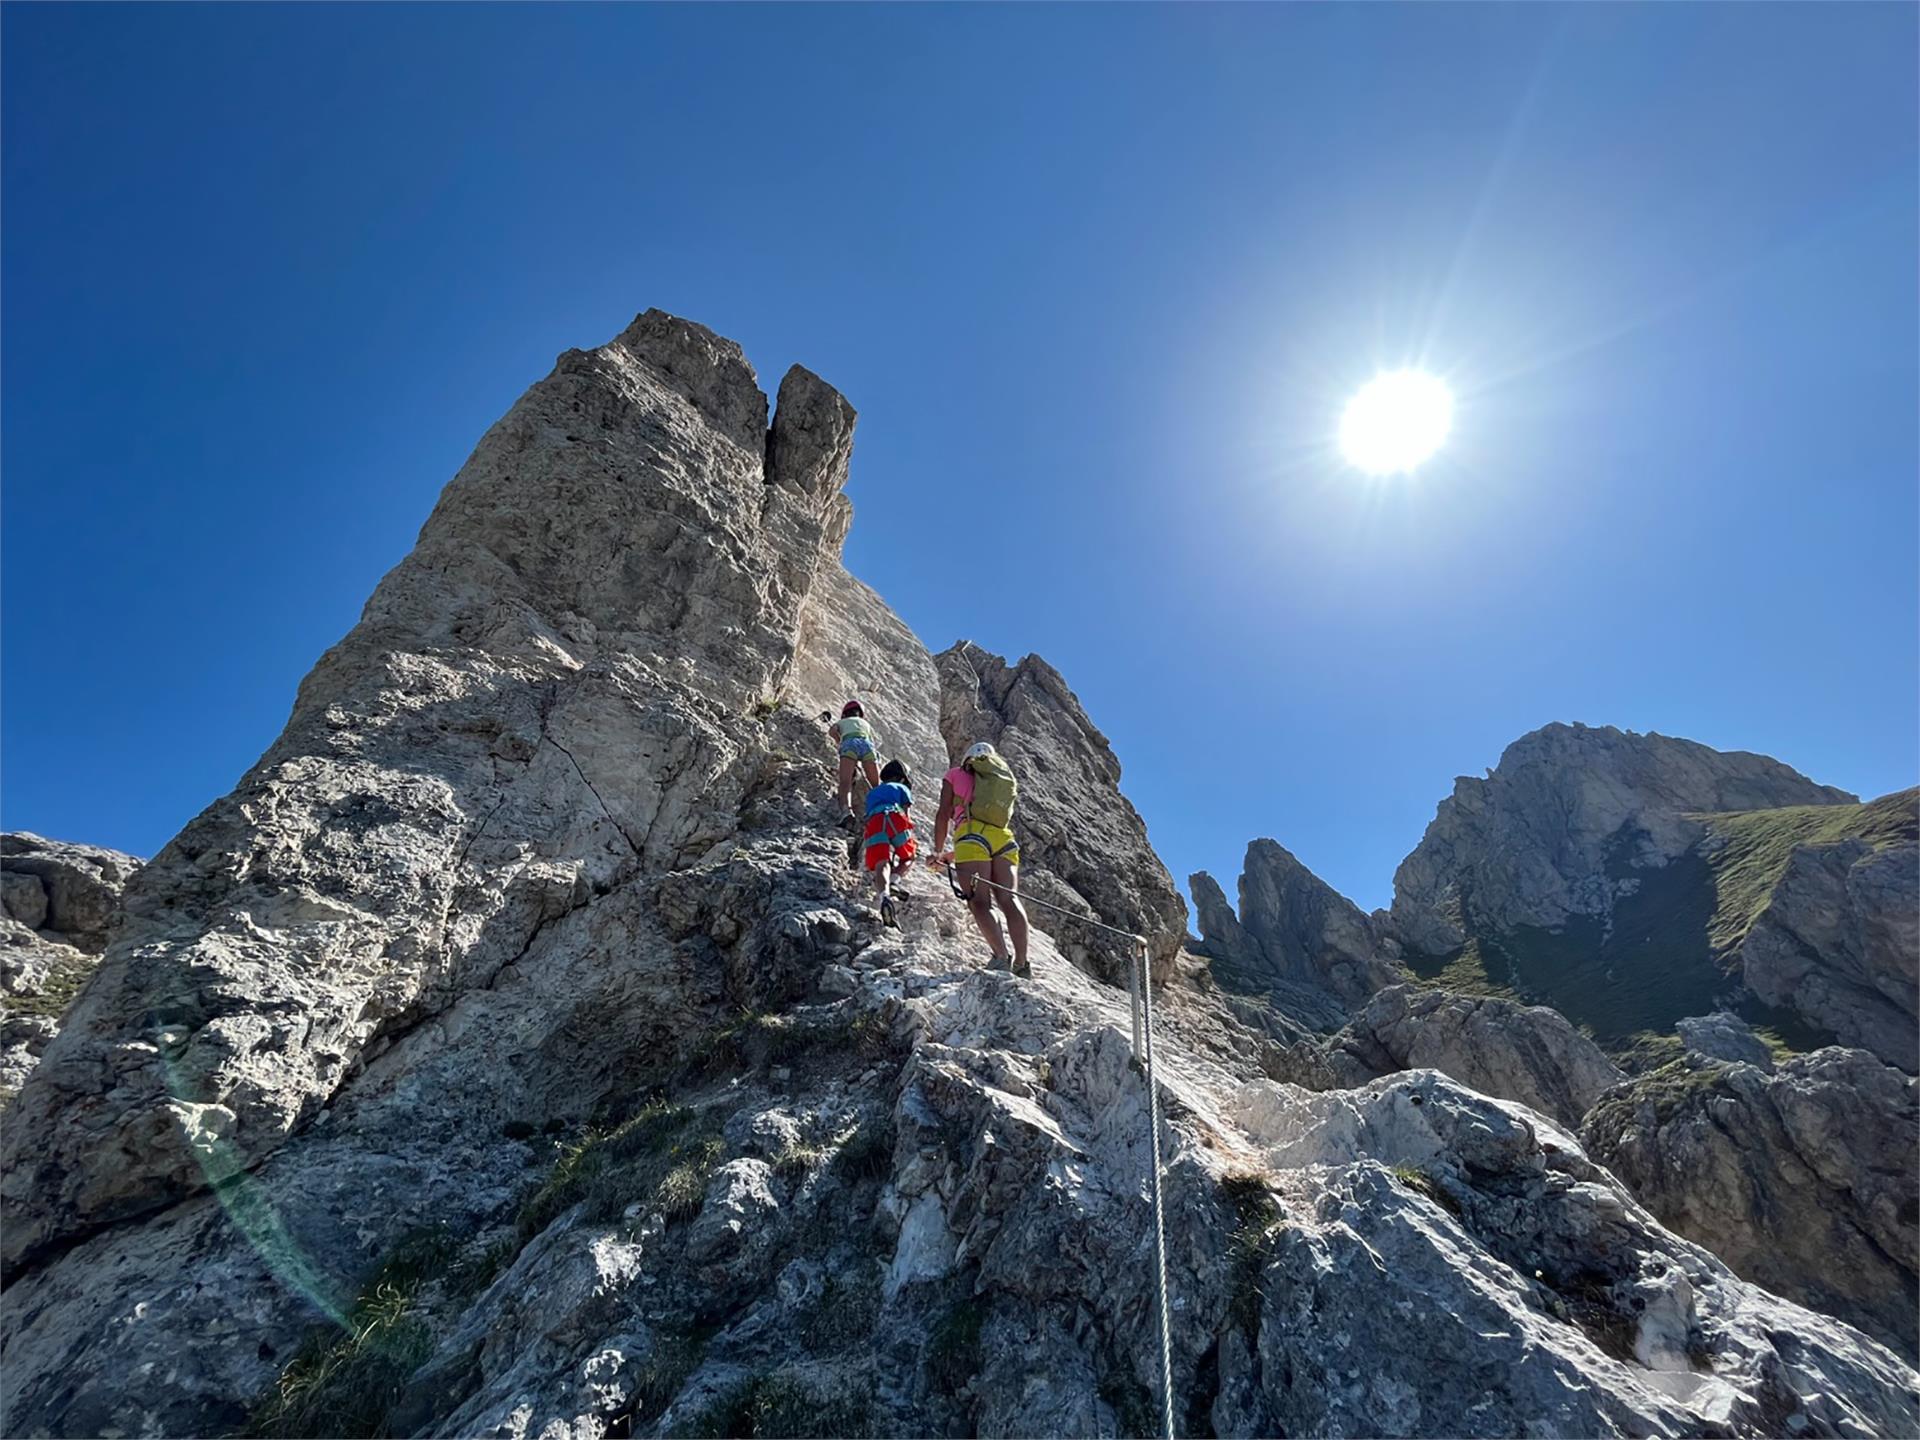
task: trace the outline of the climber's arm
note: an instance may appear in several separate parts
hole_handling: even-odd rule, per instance
[[[934,841],[928,860],[929,865],[937,865],[946,850],[946,842],[955,803],[955,798],[951,783],[943,778],[941,797],[934,824]]]

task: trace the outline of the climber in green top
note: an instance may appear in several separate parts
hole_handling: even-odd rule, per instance
[[[838,781],[835,806],[839,812],[838,824],[844,829],[855,830],[858,824],[852,805],[856,765],[863,768],[869,789],[880,784],[876,742],[872,728],[865,718],[861,702],[849,699],[843,707],[840,719],[829,727],[831,737],[838,745]]]

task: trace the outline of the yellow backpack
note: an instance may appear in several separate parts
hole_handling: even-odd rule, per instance
[[[968,760],[964,766],[974,777],[973,793],[967,807],[969,819],[998,828],[1005,828],[1010,824],[1017,798],[1017,782],[1011,769],[998,754],[994,753]]]

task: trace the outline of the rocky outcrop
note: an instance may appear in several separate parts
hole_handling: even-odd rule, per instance
[[[1552,1008],[1522,1006],[1496,998],[1466,995],[1402,984],[1380,991],[1336,1032],[1286,1052],[1278,1067],[1284,1077],[1317,1090],[1351,1088],[1407,1069],[1432,1068],[1489,1096],[1521,1103],[1566,1125],[1576,1126],[1592,1100],[1625,1077],[1602,1052]]]
[[[0,835],[0,905],[8,918],[37,933],[44,940],[92,954],[101,953],[120,917],[121,897],[130,879],[143,865],[135,856],[100,847],[49,840],[24,831]]]
[[[1246,1384],[1236,1354],[1221,1348],[1222,1395],[1256,1395],[1273,1407],[1264,1414],[1215,1410],[1216,1434],[1686,1434],[1703,1427],[1792,1435],[1860,1423],[1869,1430],[1910,1425],[1905,1400],[1871,1414],[1817,1414],[1800,1399],[1826,1351],[1853,1332],[1741,1285],[1717,1259],[1669,1234],[1567,1135],[1540,1117],[1469,1092],[1431,1071],[1411,1071],[1356,1090],[1314,1095],[1266,1081],[1242,1088],[1231,1111],[1299,1207],[1286,1209],[1262,1250],[1260,1381]],[[1289,1364],[1275,1375],[1266,1346],[1272,1328]],[[1582,1371],[1595,1383],[1576,1396],[1566,1382]]]
[[[1435,1069],[1485,1095],[1518,1102],[1573,1128],[1602,1094],[1626,1078],[1598,1047],[1549,1007],[1521,1007],[1505,1001],[1400,985],[1378,992],[1337,1034],[1293,1048],[1279,1064],[1286,1077],[1316,1090],[1351,1088],[1406,1069]]]
[[[1737,955],[1746,986],[1764,1002],[1793,1009],[1846,1044],[1863,1048],[1911,1073],[1920,1070],[1920,821],[1915,821],[1920,792],[1907,791],[1863,807],[1863,834],[1813,838],[1792,848],[1761,909],[1739,942]]]
[[[66,1008],[92,972],[120,916],[122,891],[143,862],[120,851],[50,840],[23,831],[0,835],[0,1106],[11,1100],[59,1030]]]
[[[1203,871],[1189,878],[1201,933],[1196,949],[1210,960],[1214,978],[1225,988],[1242,994],[1267,995],[1278,1008],[1319,1029],[1336,1027],[1350,1010],[1383,987],[1402,980],[1397,941],[1380,933],[1373,920],[1271,839],[1256,839],[1248,847],[1238,888],[1238,915],[1228,906],[1218,884]]]
[[[796,417],[767,424],[767,403],[738,347],[688,323],[648,311],[608,346],[568,353],[488,433],[443,494],[411,554],[381,582],[358,624],[303,682],[287,729],[230,795],[192,822],[129,887],[126,923],[18,1105],[6,1137],[7,1266],[251,1168],[320,1116],[343,1085],[397,1039],[503,979],[556,927],[627,886],[636,874],[696,859],[727,836],[767,766],[767,726],[751,712],[792,675],[809,591],[846,532],[843,462],[853,413],[826,385],[797,368],[781,388]]]
[[[1523,925],[1551,930],[1578,916],[1607,921],[1625,868],[1657,870],[1698,843],[1704,834],[1697,813],[1853,802],[1856,796],[1812,782],[1776,760],[1743,752],[1720,752],[1687,740],[1602,727],[1555,723],[1514,741],[1485,779],[1459,778],[1418,845],[1396,871],[1392,921],[1408,947],[1430,955],[1458,949],[1470,935],[1508,932]]]
[[[1773,1073],[1749,1064],[1725,1064],[1693,1056],[1636,1079],[1607,1095],[1585,1121],[1584,1136],[1592,1155],[1624,1180],[1661,1220],[1681,1234],[1710,1247],[1739,1274],[1778,1293],[1841,1318],[1899,1348],[1911,1360],[1916,1355],[1917,1259],[1920,1255],[1920,1182],[1915,1173],[1915,1136],[1920,1132],[1919,1083],[1861,1050],[1832,1048],[1787,1060]]]
[[[58,1435],[1120,1434],[1150,1428],[1156,1384],[1146,1096],[1130,1054],[1128,1001],[1037,935],[1030,981],[987,972],[959,907],[922,891],[885,930],[854,891],[841,837],[821,824],[831,777],[813,706],[852,680],[891,709],[901,744],[934,712],[857,675],[863,642],[917,664],[899,629],[837,571],[844,405],[804,372],[781,391],[798,408],[785,441],[735,346],[652,311],[606,348],[570,354],[487,435],[353,632],[320,662],[269,755],[136,878],[106,958],[8,1120],[0,1401],[11,1433]],[[1167,985],[1160,1004],[1174,1410],[1182,1428],[1219,1433],[1863,1434],[1913,1431],[1919,1375],[1867,1337],[1760,1290],[1656,1223],[1552,1121],[1421,1070],[1319,1095],[1265,1077],[1260,1044],[1204,987]],[[1063,701],[1010,703],[1001,735],[1042,791],[1053,752],[1015,732],[1067,723]]]
[[[1744,1063],[1770,1072],[1774,1067],[1772,1052],[1747,1023],[1731,1013],[1721,1011],[1706,1016],[1686,1017],[1677,1022],[1676,1030],[1678,1037],[1687,1051],[1704,1059],[1728,1063]]]
[[[1118,788],[1121,770],[1111,747],[1057,671],[1038,656],[1029,655],[1014,665],[964,640],[936,657],[941,681],[941,731],[953,761],[975,740],[993,742],[1012,766],[1021,785],[1015,827],[1022,849],[1022,886],[1037,897],[1147,938],[1157,981],[1167,979],[1186,936],[1186,907],[1165,867],[1151,848],[1142,818]],[[1063,945],[1076,962],[1110,983],[1125,984],[1125,961],[1112,938],[1036,906],[1030,918]]]

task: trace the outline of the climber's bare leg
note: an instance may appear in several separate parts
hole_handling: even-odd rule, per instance
[[[1029,932],[1028,918],[1017,894],[1017,866],[1003,858],[992,861],[990,878],[1002,888],[992,892],[1006,917],[1006,928],[1011,941],[1014,964],[1019,968],[1026,968]]]
[[[843,812],[849,810],[856,763],[852,756],[842,756],[838,762],[838,786],[836,794],[836,810]]]
[[[967,896],[974,921],[995,957],[1005,956],[1008,952],[1000,925],[995,915],[990,886],[977,881],[991,878],[992,863],[983,861],[957,862],[955,869],[959,888]]]

